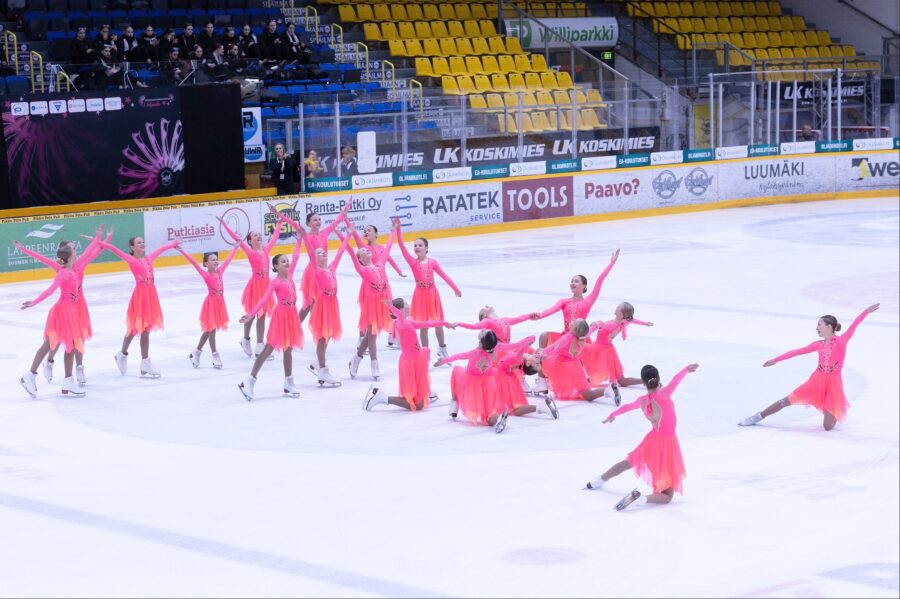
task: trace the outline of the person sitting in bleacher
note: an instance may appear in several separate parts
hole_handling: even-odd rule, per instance
[[[160,64],[160,86],[177,86],[183,81],[186,71],[182,69],[184,65],[180,59],[180,51],[177,46],[173,46],[169,50],[168,54]]]
[[[86,27],[79,27],[76,33],[76,37],[70,42],[70,62],[79,65],[84,65],[93,63],[96,57],[99,53],[92,43],[86,39]]]
[[[197,40],[195,35],[193,25],[189,23],[187,23],[181,35],[177,39],[177,44],[182,55],[186,56],[193,51],[194,46],[197,45]]]
[[[250,24],[244,24],[239,35],[239,45],[241,57],[255,59],[261,59],[260,48],[256,35],[253,32]]]
[[[117,59],[124,61],[140,61],[140,52],[138,41],[135,36],[133,28],[129,25],[124,29],[123,34],[116,39]]]
[[[117,50],[115,47],[116,35],[110,31],[110,26],[104,23],[101,27],[95,39],[94,47],[97,53],[106,45],[114,46],[112,50],[115,56],[117,54]]]
[[[202,47],[204,56],[210,59],[218,41],[215,35],[214,24],[210,21],[205,24],[204,30],[200,32],[197,43]]]
[[[304,65],[310,62],[311,53],[297,33],[294,23],[287,23],[285,30],[282,35],[283,60],[291,64]]]
[[[160,60],[161,56],[159,52],[159,47],[160,41],[156,35],[152,25],[148,24],[142,33],[138,41],[140,52],[140,60],[143,62],[156,62]],[[138,60],[136,51],[134,60]]]
[[[282,49],[283,41],[277,30],[277,23],[275,19],[269,21],[267,28],[262,33],[259,39],[261,57],[266,67],[276,64],[280,64],[284,58]]]
[[[95,62],[92,80],[94,89],[104,90],[112,86],[120,88],[124,86],[124,70],[121,64],[112,56],[111,52],[112,48],[107,45],[102,48]]]
[[[205,59],[204,68],[211,80],[218,81],[222,81],[226,79],[230,76],[230,68],[226,61],[224,47],[221,42],[216,42],[215,46],[210,56]]]
[[[177,47],[177,42],[175,36],[174,30],[167,27],[160,38],[158,49],[159,60],[165,60],[169,54],[172,47]]]
[[[225,48],[227,54],[228,49],[230,45],[236,45],[239,41],[237,35],[233,26],[226,26],[221,37],[219,39],[222,43]]]

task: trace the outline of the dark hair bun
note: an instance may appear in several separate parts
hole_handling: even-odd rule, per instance
[[[481,345],[483,350],[488,351],[492,351],[496,346],[498,342],[496,335],[493,331],[486,330],[481,338]]]

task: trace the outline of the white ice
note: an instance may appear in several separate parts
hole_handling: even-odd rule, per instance
[[[460,300],[439,282],[448,319],[473,322],[480,307],[490,303],[503,316],[543,309],[567,294],[571,276],[583,273],[593,282],[617,246],[622,255],[603,287],[591,319],[609,319],[617,302],[627,299],[653,328],[634,326],[616,344],[628,375],[652,362],[666,380],[691,361],[701,365],[677,390],[678,431],[688,472],[683,491],[669,506],[612,508],[626,492],[649,487],[628,471],[593,493],[581,488],[639,444],[650,424],[637,412],[600,424],[613,408],[609,399],[562,403],[558,422],[540,414],[511,419],[503,434],[449,419],[449,367],[431,369],[439,402],[423,414],[382,406],[369,414],[360,408],[370,381],[368,359],[352,381],[346,368],[355,338],[357,276],[347,260],[338,269],[345,338],[329,350],[329,363],[345,384],[339,389],[322,389],[304,370],[314,357],[311,343],[294,360],[300,399],[282,397],[280,356],[263,366],[254,402],[245,401],[236,387],[251,365],[238,346],[241,289],[249,271],[246,262],[236,262],[225,276],[232,325],[218,340],[225,370],[212,370],[207,349],[196,371],[187,358],[198,337],[197,315],[206,289],[190,266],[156,271],[167,328],[151,337],[151,355],[163,378],[145,381],[137,375],[139,348],[133,343],[128,374],[120,377],[113,360],[123,333],[125,307],[133,286],[130,273],[90,276],[84,285],[96,333],[86,352],[87,397],[60,397],[61,359],[50,385],[38,374],[39,396],[33,401],[17,383],[39,344],[48,302],[21,313],[17,307],[46,287],[46,281],[3,286],[0,306],[0,592],[1,596],[712,596],[899,597],[900,585],[898,478],[898,201],[883,199],[764,206],[432,240],[431,253],[464,291]],[[755,427],[739,428],[736,422],[791,392],[815,367],[814,353],[763,369],[763,361],[815,340],[817,317],[831,312],[846,326],[874,301],[882,307],[863,322],[849,346],[843,380],[852,408],[846,421],[827,433],[818,411],[791,406]],[[379,339],[383,387],[395,393],[398,351],[385,348],[385,336]],[[562,327],[559,314],[514,328],[514,338]],[[461,329],[447,332],[451,353],[474,348],[475,334]],[[411,297],[412,281],[391,275],[395,294]],[[626,402],[640,395],[639,388],[627,388]]]

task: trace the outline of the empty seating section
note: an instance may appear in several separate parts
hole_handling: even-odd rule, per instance
[[[673,1],[657,2],[629,0],[627,8],[629,16],[652,19],[654,32],[664,35],[675,35],[679,49],[691,50],[695,44],[721,44],[725,41],[743,52],[729,52],[728,59],[731,67],[749,67],[751,62],[748,56],[758,61],[757,68],[769,71],[796,71],[791,73],[772,73],[768,78],[786,80],[805,78],[804,68],[811,69],[843,68],[848,71],[879,68],[878,62],[858,60],[844,61],[843,57],[854,58],[857,53],[852,45],[833,43],[828,31],[808,29],[803,16],[783,14],[781,4],[776,1],[709,1],[689,2]],[[719,66],[723,66],[726,58],[724,50],[716,50],[716,59]]]

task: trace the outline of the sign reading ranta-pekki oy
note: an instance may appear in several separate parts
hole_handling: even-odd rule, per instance
[[[580,47],[612,47],[616,45],[619,35],[618,21],[613,17],[595,18],[549,18],[539,21],[547,27],[543,27],[537,21],[523,18],[506,20],[506,34],[519,38],[521,46],[526,49],[531,48],[554,48],[567,47],[567,42]],[[553,35],[547,28],[558,34]]]

